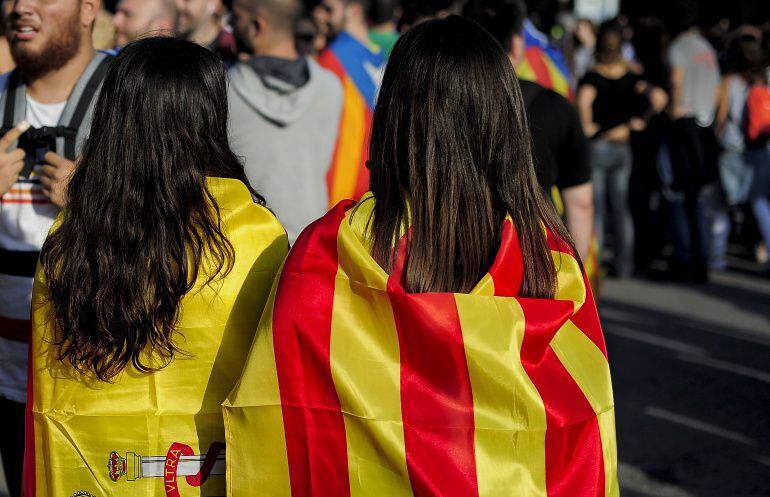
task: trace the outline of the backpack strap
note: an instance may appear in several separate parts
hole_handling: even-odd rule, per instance
[[[86,115],[94,97],[100,86],[112,61],[112,57],[105,57],[99,64],[92,74],[83,90],[70,120],[66,126],[60,126],[56,129],[61,133],[59,136],[63,136],[65,141],[64,146],[64,156],[70,160],[74,160],[76,156],[76,141],[77,133]]]
[[[3,130],[9,130],[15,126],[15,109],[19,84],[21,80],[20,70],[15,69],[9,74],[8,84],[5,97],[5,104],[2,125]]]

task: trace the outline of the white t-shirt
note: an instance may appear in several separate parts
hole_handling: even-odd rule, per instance
[[[36,251],[40,249],[59,211],[58,207],[52,203],[42,192],[42,187],[36,174],[41,166],[37,165],[29,179],[24,178],[16,182],[8,192],[0,197],[0,248],[15,251]],[[26,370],[27,344],[6,339],[0,336],[0,396],[19,402],[24,402],[26,398]],[[9,320],[20,321],[29,319],[33,278],[0,274],[0,326],[10,326]],[[57,126],[66,103],[46,104],[39,103],[27,96],[26,119],[32,127]]]

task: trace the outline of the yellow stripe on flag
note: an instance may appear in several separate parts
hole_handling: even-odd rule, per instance
[[[478,296],[484,296],[493,297],[495,291],[493,277],[488,273],[486,273],[479,282],[474,288],[471,293]]]
[[[614,403],[608,363],[603,354],[589,338],[569,320],[555,336],[551,345],[557,356],[578,385],[597,414],[602,444],[605,475],[605,497],[618,496],[616,439],[614,417]]]
[[[574,312],[577,312],[586,299],[586,290],[580,267],[576,259],[572,256],[566,253],[552,250],[551,253],[558,276],[557,285],[557,289],[555,297],[558,300],[570,300],[574,302]]]
[[[512,491],[516,494],[531,497],[546,496],[545,449],[546,414],[540,395],[521,364],[520,352],[525,330],[523,311],[516,300],[510,299],[496,306],[497,313],[488,312],[490,307],[477,305],[481,296],[456,294],[455,299],[462,328],[466,357],[473,393],[475,433],[475,450],[479,497],[489,497]]]
[[[344,105],[342,113],[339,141],[335,161],[335,172],[332,182],[332,188],[330,194],[330,206],[334,206],[340,201],[351,197],[355,189],[360,168],[366,132],[365,120],[366,104],[350,77],[345,77],[343,84],[343,99]]]
[[[261,495],[290,497],[291,493],[285,435],[273,342],[273,313],[275,294],[275,287],[272,292],[241,378],[230,396],[238,401],[232,404],[228,400],[223,405],[227,451],[227,497],[251,497],[256,490]],[[259,439],[251,438],[258,433]],[[251,428],[258,426],[258,431]]]
[[[338,236],[338,251],[340,266],[336,281],[332,321],[330,352],[331,370],[344,416],[347,444],[351,497],[377,496],[400,497],[413,497],[406,463],[404,434],[401,422],[400,359],[398,336],[391,306],[386,291],[386,275],[359,243],[354,243],[349,237],[357,236],[348,224],[352,210],[341,224]],[[354,222],[364,222],[368,219],[365,203],[354,217]],[[356,281],[367,281],[367,286],[359,284],[352,288],[349,276]]]
[[[570,92],[570,86],[569,82],[561,71],[553,62],[550,57],[542,57],[550,75],[553,88],[554,91],[566,97]]]

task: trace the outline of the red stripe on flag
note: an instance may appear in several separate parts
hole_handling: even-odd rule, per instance
[[[358,200],[365,193],[369,190],[369,186],[370,172],[366,166],[369,156],[369,148],[373,115],[371,110],[367,107],[365,111],[365,137],[361,154],[361,158],[358,170],[357,179],[353,199]]]
[[[22,486],[22,497],[36,497],[36,452],[34,426],[34,420],[32,412],[34,405],[34,376],[33,345],[28,346],[28,374],[27,395],[25,411],[25,449],[23,463]]]
[[[587,276],[584,271],[583,276],[586,292],[586,300],[582,306],[578,311],[571,319],[573,323],[579,329],[592,341],[608,360],[608,354],[605,341],[601,327],[596,304],[590,284]]]
[[[604,497],[605,480],[601,438],[597,417],[585,396],[550,346],[552,338],[572,313],[573,303],[534,299],[519,299],[525,318],[525,333],[521,351],[522,365],[539,392],[546,410],[547,428],[545,439],[546,485],[548,497]]]
[[[396,265],[388,282],[388,290],[399,340],[401,368],[401,403],[407,466],[414,497],[470,497],[478,495],[474,435],[475,428],[472,390],[465,354],[462,332],[454,295],[434,293],[420,294],[406,294],[400,283],[405,251],[404,238],[399,249]]]
[[[345,426],[330,367],[330,343],[332,312],[335,290],[335,280],[338,269],[337,234],[349,202],[342,202],[330,212],[303,232],[287,260],[279,280],[274,307],[273,326],[274,346],[286,440],[292,496],[297,497],[326,495],[344,497],[350,495]]]
[[[516,231],[511,221],[506,219],[503,224],[502,228],[500,249],[492,266],[489,273],[494,283],[495,293],[496,296],[512,297],[518,296],[523,279],[523,261],[518,236]]]
[[[337,137],[335,143],[333,153],[329,164],[329,168],[326,175],[327,190],[329,197],[333,194],[334,180],[337,174],[338,166],[338,156],[340,144],[340,138],[342,135],[342,131],[344,124],[343,116],[340,114],[340,121],[339,121]],[[328,202],[332,202],[330,198]]]
[[[322,51],[318,58],[319,65],[332,72],[343,82],[346,73],[341,63],[332,50],[328,49]]]
[[[553,89],[553,84],[549,70],[543,59],[544,55],[541,48],[537,47],[527,47],[525,54],[526,60],[528,61],[536,77],[536,82],[548,89]]]
[[[318,64],[334,73],[339,79],[341,83],[344,81],[345,73],[340,63],[331,50],[325,50],[318,56]],[[337,139],[335,143],[334,151],[331,159],[329,168],[326,176],[327,190],[331,196],[333,189],[334,180],[337,170],[337,158],[340,141],[341,132],[344,121],[341,113],[338,129]],[[344,113],[344,101],[342,112]]]
[[[345,122],[344,118],[346,102],[343,97],[343,106],[340,117],[336,142],[335,143],[334,150],[326,176],[327,190],[331,196],[333,192],[334,180],[338,172],[338,162],[337,162],[341,137]],[[335,74],[338,78],[340,83],[344,85],[346,74],[344,68],[337,57],[332,51],[327,49],[322,52],[318,58],[318,64]]]

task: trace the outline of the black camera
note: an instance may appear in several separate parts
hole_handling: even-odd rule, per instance
[[[17,147],[25,151],[24,167],[20,173],[21,177],[29,178],[35,165],[42,162],[45,154],[51,151],[56,152],[56,138],[57,134],[55,128],[43,127],[41,128],[29,128],[19,139]]]

